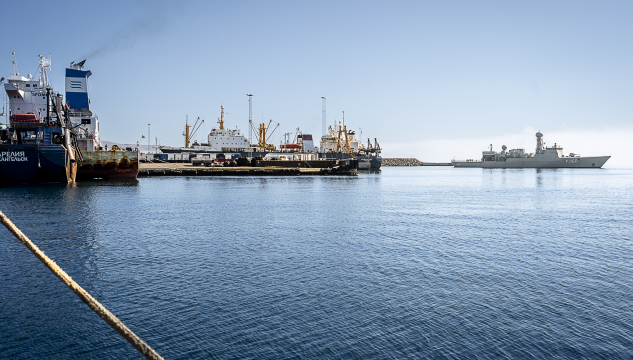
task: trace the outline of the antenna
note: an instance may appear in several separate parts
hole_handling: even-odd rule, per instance
[[[17,64],[16,53],[14,52],[12,52],[13,57],[14,71],[14,75],[19,75],[18,72]]]
[[[245,94],[248,96],[249,104],[249,134],[248,138],[249,142],[249,147],[252,142],[252,96],[254,95],[250,94]]]
[[[322,135],[325,136],[326,134],[326,97],[321,97],[322,101]]]

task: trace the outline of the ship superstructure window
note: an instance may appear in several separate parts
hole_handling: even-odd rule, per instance
[[[33,84],[33,87],[36,88],[37,88],[37,84]]]
[[[26,84],[26,87],[30,87],[30,84]]]

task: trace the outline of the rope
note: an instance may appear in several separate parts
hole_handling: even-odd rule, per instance
[[[47,268],[67,286],[85,303],[100,317],[118,333],[148,359],[164,359],[128,328],[113,314],[109,311],[78,284],[52,260],[48,257],[27,237],[0,211],[0,222],[38,258],[45,264]]]

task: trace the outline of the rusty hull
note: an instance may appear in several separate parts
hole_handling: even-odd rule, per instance
[[[82,151],[83,161],[77,171],[77,180],[106,179],[136,179],[139,171],[138,152],[120,151],[86,151]]]

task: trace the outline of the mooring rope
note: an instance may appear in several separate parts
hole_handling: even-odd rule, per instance
[[[17,238],[39,259],[44,263],[46,267],[67,286],[101,318],[148,359],[164,359],[134,333],[113,314],[109,311],[71,278],[67,273],[52,260],[48,257],[26,236],[0,211],[0,222]]]

